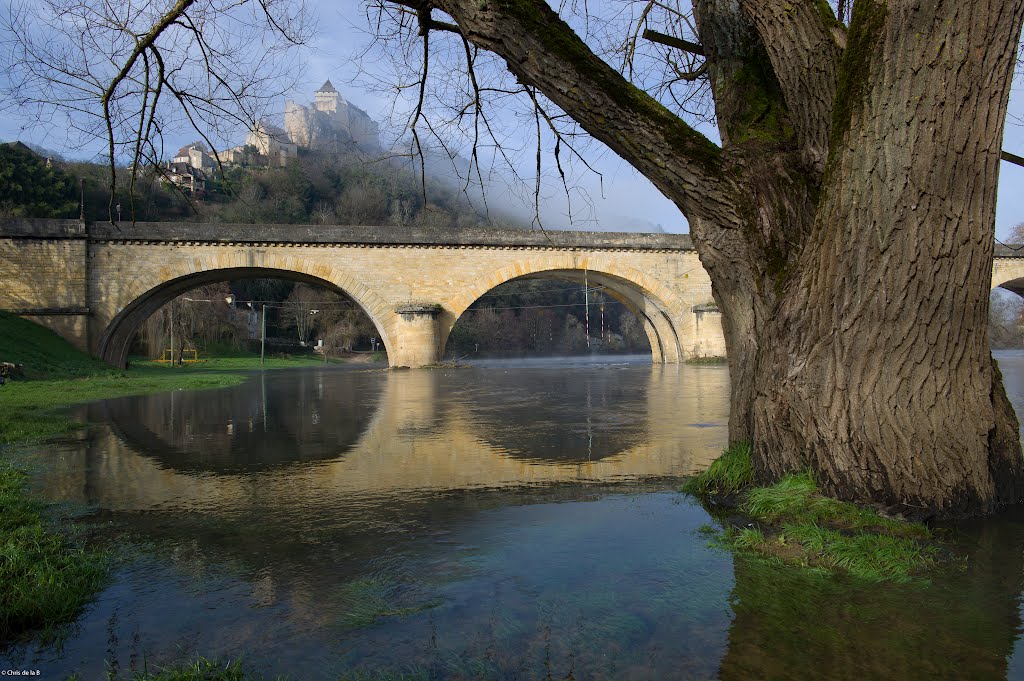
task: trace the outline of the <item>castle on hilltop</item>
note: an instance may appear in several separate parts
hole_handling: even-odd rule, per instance
[[[314,94],[314,101],[308,108],[289,99],[286,103],[284,117],[284,129],[289,141],[303,148],[326,150],[337,150],[353,144],[364,150],[374,151],[379,149],[379,126],[366,112],[346,101],[328,79]]]
[[[366,112],[346,101],[328,80],[314,94],[314,100],[308,108],[291,100],[286,101],[283,129],[263,120],[256,123],[243,145],[224,150],[214,157],[203,144],[197,143],[182,148],[171,161],[163,164],[165,178],[188,191],[199,191],[205,184],[206,177],[217,165],[217,158],[223,165],[246,165],[284,167],[304,149],[339,153],[356,149],[372,152],[379,150],[379,126]]]

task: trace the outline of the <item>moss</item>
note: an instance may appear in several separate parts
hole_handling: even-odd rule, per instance
[[[789,114],[784,102],[784,97],[766,51],[759,43],[756,49],[746,56],[739,67],[732,72],[729,86],[737,91],[733,101],[741,102],[736,111],[723,117],[730,144],[738,144],[751,141],[777,144],[789,141],[795,136],[795,130],[789,123]]]
[[[872,0],[859,0],[855,3],[847,38],[847,44],[839,70],[832,121],[829,167],[833,164],[836,152],[849,129],[853,117],[861,108],[871,76],[870,71],[871,60],[876,51],[884,26],[887,10],[886,4]]]
[[[685,360],[685,364],[698,365],[725,365],[728,363],[728,359],[723,356],[706,356],[702,357],[696,357]]]
[[[776,244],[772,243],[767,245],[765,249],[766,267],[766,274],[773,283],[775,294],[781,296],[789,271],[788,264],[788,260],[785,253]]]
[[[841,27],[842,25],[832,8],[832,7],[828,0],[814,0],[816,10],[826,26],[830,27],[833,26]]]
[[[537,3],[530,0],[501,0],[495,4],[501,12],[518,20],[527,33],[539,41],[563,63],[576,71],[600,93],[609,97],[619,105],[650,120],[659,128],[675,154],[698,163],[710,174],[721,174],[721,150],[703,135],[692,128],[653,98],[629,82],[595,55],[571,28],[545,3]],[[519,71],[512,64],[513,72]]]

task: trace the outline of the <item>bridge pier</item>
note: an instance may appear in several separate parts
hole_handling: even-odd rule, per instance
[[[432,303],[409,303],[395,307],[396,319],[394,328],[391,334],[392,346],[387,348],[390,366],[415,368],[427,366],[439,362],[441,354],[439,316],[442,310],[441,305]]]

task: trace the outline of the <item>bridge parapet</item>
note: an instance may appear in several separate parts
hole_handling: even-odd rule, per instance
[[[93,241],[120,242],[216,244],[287,244],[311,246],[334,245],[381,246],[425,246],[483,248],[536,248],[562,250],[637,250],[694,251],[689,234],[649,234],[625,232],[598,232],[485,228],[446,230],[412,226],[283,225],[275,224],[140,223],[131,224],[83,223],[73,220],[21,220],[0,220],[0,238],[86,238]]]

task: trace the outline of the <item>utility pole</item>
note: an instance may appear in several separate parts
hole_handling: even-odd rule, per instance
[[[260,363],[262,367],[264,364],[266,329],[266,307],[265,303],[262,307],[261,342],[261,346]]]

